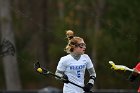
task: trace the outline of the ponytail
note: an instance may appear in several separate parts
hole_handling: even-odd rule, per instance
[[[71,30],[67,30],[66,33],[66,38],[68,39],[68,43],[64,50],[65,52],[69,53],[73,52],[74,47],[75,48],[79,41],[84,40],[82,38],[74,36],[74,32]]]
[[[68,30],[67,32],[66,30],[66,35],[69,41],[70,40],[74,37],[74,32],[72,30]]]
[[[66,38],[68,39],[68,43],[64,50],[65,52],[69,53],[73,51],[72,47],[75,47],[70,44],[71,40],[74,36],[74,32],[71,30],[67,30],[66,33]]]

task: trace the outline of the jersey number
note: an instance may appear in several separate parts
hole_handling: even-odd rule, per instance
[[[77,73],[77,77],[80,78],[81,77],[80,72],[80,70],[78,70]]]

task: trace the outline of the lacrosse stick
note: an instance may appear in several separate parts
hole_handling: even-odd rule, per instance
[[[15,49],[13,44],[8,40],[6,40],[4,39],[0,45],[0,56],[3,56],[10,55],[14,56],[15,52]]]
[[[111,69],[116,70],[129,71],[133,72],[134,70],[135,69],[131,69],[126,66],[122,65],[114,65],[116,64],[112,61],[109,61],[109,64],[112,66]]]
[[[57,78],[59,78],[59,80],[63,81],[61,82],[65,81],[65,79],[55,74],[48,70],[41,67],[39,62],[38,62],[34,64],[34,67],[37,72],[43,75],[48,76],[48,75],[53,76]],[[84,89],[85,88],[72,82],[68,80],[68,82],[80,88]],[[87,93],[94,93],[91,91],[89,92]]]
[[[122,65],[114,65],[116,64],[112,61],[109,61],[109,63],[112,67],[111,68],[115,70],[129,71],[132,72],[129,76],[127,80],[131,81],[132,82],[137,78],[140,73],[139,71],[136,70],[138,69],[130,69],[129,67]]]

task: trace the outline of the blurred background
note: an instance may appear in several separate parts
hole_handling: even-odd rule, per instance
[[[54,73],[60,57],[66,55],[64,49],[67,43],[65,32],[70,29],[74,31],[75,35],[84,38],[87,46],[86,53],[90,56],[93,61],[97,75],[97,78],[94,86],[94,90],[113,90],[111,89],[120,90],[137,90],[139,84],[139,80],[131,84],[127,79],[130,73],[131,72],[116,72],[110,69],[111,66],[107,63],[111,60],[118,64],[125,65],[132,68],[139,62],[140,58],[140,0],[0,0],[0,32],[1,46],[3,41],[4,40],[8,40],[14,45],[15,49],[15,55],[11,55],[7,54],[0,57],[0,91],[9,91],[32,90],[39,90],[48,87],[54,88],[62,90],[63,83],[57,80],[52,77],[46,77],[39,74],[34,71],[33,64],[38,61],[39,61],[42,66],[48,69]],[[85,83],[88,81],[89,78],[86,72]],[[3,49],[0,50],[3,51]]]

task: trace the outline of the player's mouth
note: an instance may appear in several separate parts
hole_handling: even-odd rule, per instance
[[[83,52],[85,52],[85,49],[83,49]]]

